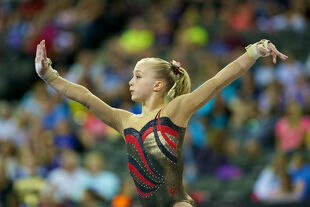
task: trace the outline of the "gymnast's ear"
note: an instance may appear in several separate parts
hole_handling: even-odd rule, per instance
[[[156,92],[157,92],[161,91],[164,87],[164,81],[162,80],[156,80],[153,86],[153,90]]]

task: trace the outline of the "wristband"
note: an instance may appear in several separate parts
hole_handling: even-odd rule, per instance
[[[52,62],[48,57],[47,60],[48,68],[45,74],[44,75],[40,75],[40,76],[45,82],[49,83],[53,81],[58,78],[59,75],[58,72],[51,67]]]
[[[268,43],[270,43],[270,41],[265,39],[263,39],[256,43],[252,44],[251,44],[246,47],[245,48],[249,56],[255,59],[257,59],[261,57],[265,57],[270,55],[271,53],[269,52],[264,55],[260,54],[260,53],[257,48],[258,43],[259,44],[262,44],[265,49],[268,50]]]

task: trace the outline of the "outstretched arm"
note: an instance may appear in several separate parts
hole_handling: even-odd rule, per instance
[[[259,57],[272,55],[273,59],[273,63],[276,63],[276,58],[279,57],[283,60],[287,60],[287,56],[279,52],[274,45],[267,40],[263,40],[259,42],[252,45],[250,45],[246,48],[247,52],[246,52],[234,61],[218,72],[215,76],[208,80],[204,83],[198,88],[192,92],[188,94],[183,95],[175,99],[168,104],[167,108],[170,107],[166,110],[172,112],[170,116],[174,118],[175,121],[181,125],[186,125],[187,121],[189,120],[190,116],[204,105],[222,89],[238,78],[246,72],[255,62]],[[174,111],[178,109],[182,109],[177,111]]]
[[[45,46],[45,42],[43,39],[40,44],[38,44],[36,53],[35,64],[37,74],[48,84],[58,92],[68,98],[78,102],[90,109],[96,116],[108,125],[115,129],[122,134],[123,124],[122,120],[126,120],[126,117],[130,117],[130,112],[123,110],[114,108],[105,103],[97,97],[91,93],[88,89],[83,86],[73,83],[59,76],[56,70],[52,69],[50,59],[47,58]]]

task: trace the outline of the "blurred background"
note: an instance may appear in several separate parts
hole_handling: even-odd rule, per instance
[[[175,0],[171,1],[155,0],[0,0],[0,207],[27,207],[44,206],[48,207],[87,206],[140,207],[135,188],[128,171],[125,144],[118,134],[99,120],[83,106],[58,95],[36,75],[34,65],[35,49],[40,40],[45,39],[48,55],[53,61],[53,67],[66,79],[85,86],[93,93],[112,106],[140,113],[140,106],[131,102],[128,83],[137,60],[146,57],[160,57],[164,59],[180,61],[189,73],[194,89],[244,52],[244,47],[261,39],[269,39],[284,53],[290,57],[287,61],[273,64],[271,58],[261,58],[245,75],[228,86],[193,116],[189,123],[184,146],[184,182],[187,190],[199,206],[239,206],[309,206],[310,184],[310,41],[310,0]]]

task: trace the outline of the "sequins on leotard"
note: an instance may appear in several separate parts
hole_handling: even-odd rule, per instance
[[[183,164],[182,151],[181,149],[185,132],[185,128],[179,127],[172,122],[168,117],[160,117],[160,111],[154,119],[150,121],[139,131],[131,127],[124,130],[125,139],[127,147],[128,157],[128,168],[135,184],[143,206],[152,207],[167,207],[178,201],[186,200],[194,204],[192,200],[184,191],[182,183]]]

